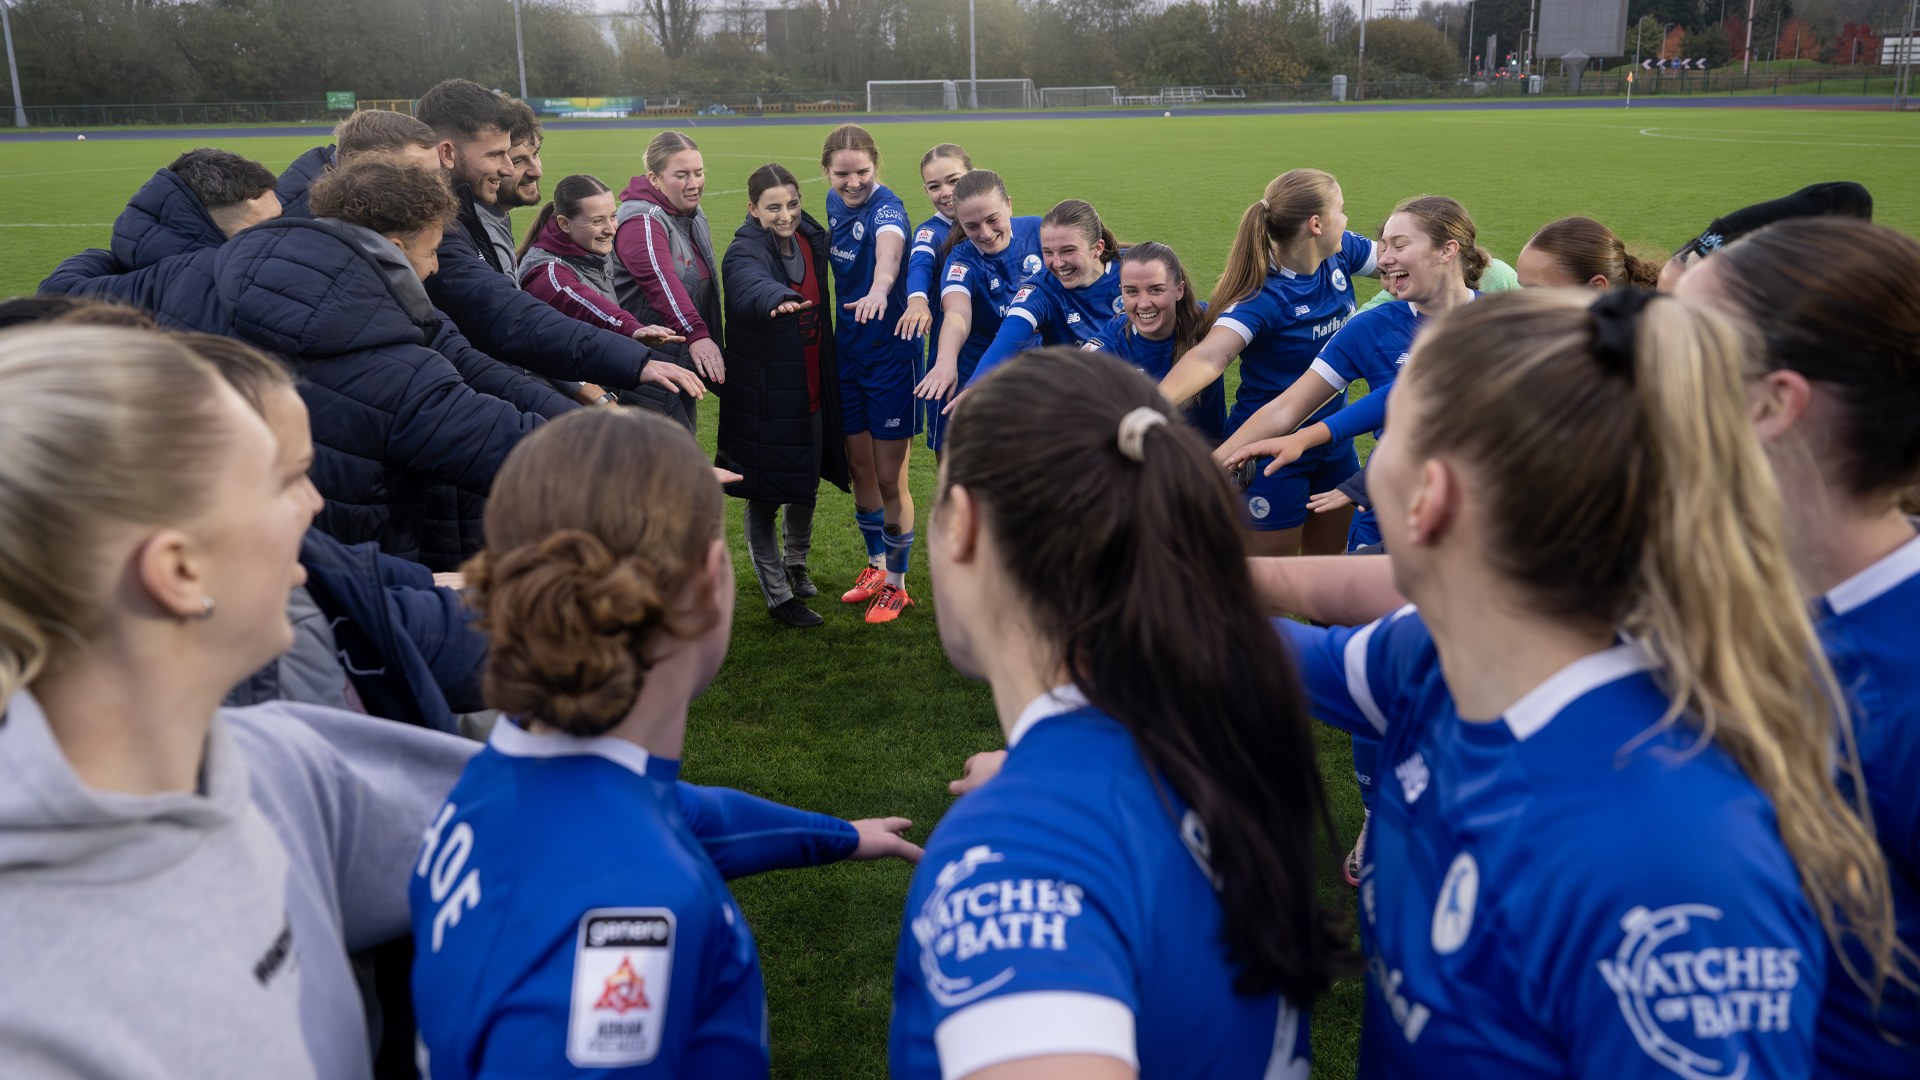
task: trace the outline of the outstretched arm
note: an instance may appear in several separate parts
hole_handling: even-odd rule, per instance
[[[1389,555],[1334,555],[1284,558],[1255,557],[1248,560],[1257,598],[1270,615],[1291,614],[1330,625],[1351,626],[1370,622],[1403,607],[1406,601],[1394,584]]]
[[[1265,441],[1292,434],[1303,422],[1342,393],[1317,372],[1310,370],[1301,375],[1283,392],[1258,410],[1215,450],[1214,457],[1230,470],[1249,457],[1267,456],[1274,452]]]
[[[893,856],[916,862],[921,850],[897,835],[913,823],[903,818],[869,819],[853,822],[790,807],[732,789],[697,785],[682,781],[675,786],[682,818],[728,880],[773,870],[815,866],[848,859],[870,859]]]
[[[1158,388],[1169,401],[1177,405],[1195,396],[1223,374],[1232,359],[1246,345],[1246,339],[1231,326],[1216,324],[1202,341],[1186,352],[1161,381]]]

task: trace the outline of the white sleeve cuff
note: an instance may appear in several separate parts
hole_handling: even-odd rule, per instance
[[[876,238],[890,232],[901,237],[905,241],[906,234],[903,228],[897,225],[891,224],[887,224],[879,226],[875,231]]]
[[[1037,331],[1037,320],[1031,313],[1019,308],[1015,308],[1008,312],[1009,316],[1017,316],[1028,322]]]
[[[1323,360],[1317,357],[1311,363],[1309,370],[1323,378],[1335,391],[1343,391],[1349,386],[1349,381],[1341,376],[1328,364]]]
[[[907,295],[909,300],[916,298],[927,299],[929,295],[923,290],[914,290]]]
[[[1033,1057],[1068,1054],[1089,1054],[1115,1058],[1138,1070],[1134,1016],[1129,1007],[1116,999],[1090,993],[1069,991],[1037,991],[993,997],[956,1011],[936,1027],[934,1037],[943,1080],[959,1080],[993,1065]]]
[[[970,295],[970,291],[964,284],[949,284],[944,286],[941,292],[942,297],[955,292]]]
[[[1367,258],[1363,267],[1354,272],[1354,276],[1372,276],[1378,269],[1379,241],[1369,240],[1369,250]]]
[[[1232,318],[1223,316],[1215,320],[1215,326],[1225,327],[1233,331],[1242,338],[1243,346],[1251,343],[1254,338],[1253,332],[1244,324]]]
[[[1380,734],[1385,735],[1387,730],[1387,720],[1374,699],[1367,675],[1367,651],[1370,638],[1376,630],[1391,619],[1383,619],[1367,625],[1349,639],[1346,645],[1343,658],[1348,691],[1355,704],[1368,721]]]

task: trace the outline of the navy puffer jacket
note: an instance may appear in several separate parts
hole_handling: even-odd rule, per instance
[[[218,303],[231,314],[231,332],[292,360],[303,378],[300,390],[313,416],[316,462],[311,476],[328,503],[316,525],[348,545],[374,539],[387,554],[417,560],[429,482],[439,482],[484,496],[506,454],[521,436],[546,420],[474,391],[447,359],[429,346],[440,330],[439,316],[396,246],[369,230],[331,220],[282,219],[249,229],[222,249]]]
[[[330,145],[312,148],[295,159],[277,180],[276,195],[281,204],[283,216],[298,217],[311,217],[308,207],[308,190],[312,183],[336,163],[336,146]]]
[[[152,265],[166,257],[223,244],[227,238],[189,186],[170,169],[160,169],[136,193],[114,223],[110,249],[116,261],[126,270]]]

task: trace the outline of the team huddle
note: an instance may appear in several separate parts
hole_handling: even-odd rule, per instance
[[[0,309],[0,943],[0,1059],[22,1076],[371,1077],[396,942],[421,1077],[768,1076],[771,1029],[756,940],[727,882],[767,871],[888,857],[918,864],[899,923],[888,1067],[899,1078],[1309,1077],[1311,1008],[1339,976],[1365,977],[1358,1074],[1370,1077],[1915,1077],[1920,1067],[1920,541],[1920,242],[1872,221],[1864,188],[1828,183],[1724,215],[1664,263],[1639,259],[1602,223],[1574,216],[1540,226],[1510,266],[1485,252],[1462,202],[1430,194],[1398,202],[1373,236],[1351,229],[1338,179],[1309,167],[1280,173],[1242,213],[1219,284],[1204,301],[1170,246],[1119,240],[1086,200],[1017,217],[1017,184],[942,142],[918,162],[931,216],[914,226],[865,128],[841,124],[822,145],[825,225],[781,164],[751,171],[744,220],[716,258],[700,147],[679,131],[655,136],[626,188],[568,175],[517,243],[507,209],[539,205],[539,126],[524,105],[450,79],[408,116],[360,114],[280,177],[221,150],[185,154],[134,196],[108,250],[69,258],[32,297]],[[911,549],[923,540],[942,648],[960,672],[988,683],[1007,748],[970,758],[923,850],[900,817],[848,821],[680,779],[689,710],[727,656],[736,594],[725,499],[741,498],[750,558],[770,614],[795,628],[819,624],[808,557],[820,481],[850,489],[869,563],[841,596],[881,624],[905,613]],[[1351,846],[1334,835],[1314,725],[1349,732],[1368,824]],[[932,511],[918,521],[906,474],[914,437],[939,457]],[[1347,851],[1352,906],[1321,895],[1320,863]],[[691,434],[708,389],[719,398],[717,456]]]

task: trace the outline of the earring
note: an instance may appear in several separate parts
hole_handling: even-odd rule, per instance
[[[214,615],[217,607],[216,602],[211,596],[203,596],[203,611],[196,618],[200,621],[205,621],[211,619]]]

